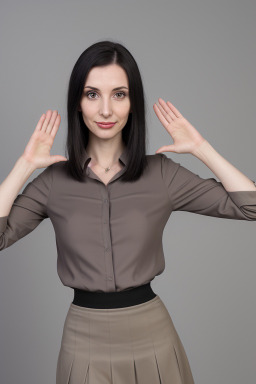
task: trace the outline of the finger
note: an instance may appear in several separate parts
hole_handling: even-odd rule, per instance
[[[54,110],[52,114],[51,118],[47,127],[46,132],[47,133],[49,134],[51,131],[56,119],[58,115],[58,111],[56,110]]]
[[[160,104],[165,111],[171,118],[173,120],[177,118],[177,117],[173,112],[172,110],[166,103],[162,98],[160,98],[158,99]]]
[[[42,125],[45,119],[46,115],[44,114],[42,115],[41,116],[39,120],[37,125],[36,126],[35,131],[40,131],[42,127]]]
[[[61,118],[62,117],[58,114],[52,129],[50,133],[53,138],[55,138],[57,132],[60,124]]]
[[[169,114],[163,107],[162,105],[158,104],[158,106],[161,112],[165,118],[168,122],[169,124],[172,123],[173,119]],[[174,117],[176,118],[175,115]]]
[[[178,110],[178,109],[174,107],[174,106],[171,102],[167,101],[167,105],[169,106],[176,116],[177,117],[182,117],[182,115]]]
[[[156,114],[160,121],[166,129],[169,123],[163,115],[161,109],[160,111],[160,106],[159,106],[155,103],[153,107]]]
[[[172,145],[164,146],[158,149],[155,153],[170,152],[176,152],[175,147],[175,146],[173,143]]]
[[[42,126],[41,131],[46,131],[48,125],[51,117],[52,116],[52,112],[51,110],[47,110],[46,115],[46,117],[44,121]]]
[[[52,163],[55,163],[61,161],[65,161],[69,160],[65,157],[60,155],[52,155],[51,157]]]

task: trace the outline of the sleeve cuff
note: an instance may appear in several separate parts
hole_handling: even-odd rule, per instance
[[[231,198],[237,206],[241,207],[242,206],[249,205],[256,206],[256,191],[231,191],[233,192],[228,192]]]
[[[8,216],[3,216],[5,217],[0,217],[0,233],[3,233],[5,231],[7,224]]]

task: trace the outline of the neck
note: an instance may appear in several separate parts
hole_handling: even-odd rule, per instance
[[[122,143],[115,147],[114,146],[108,147],[110,146],[98,146],[96,145],[92,146],[88,144],[86,150],[86,151],[91,158],[90,165],[94,166],[95,165],[100,165],[100,166],[105,168],[114,166],[115,164],[119,162],[119,158],[123,152],[126,146]]]

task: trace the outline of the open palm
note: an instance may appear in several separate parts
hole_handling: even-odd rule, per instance
[[[205,140],[197,130],[182,115],[174,106],[174,105],[167,100],[167,104],[163,99],[159,98],[159,105],[155,104],[153,107],[156,114],[162,124],[166,130],[171,136],[174,142],[174,143],[169,145],[163,146],[156,151],[156,153],[165,152],[187,153],[191,153]]]
[[[22,156],[36,168],[44,168],[56,162],[62,161],[66,161],[67,159],[60,155],[50,155],[50,151],[52,147],[54,140],[60,124],[61,118],[57,111],[48,110],[46,114],[43,114],[39,120],[37,125],[26,147]]]

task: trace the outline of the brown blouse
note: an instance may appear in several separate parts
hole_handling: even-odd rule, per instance
[[[95,173],[87,166],[90,160],[85,150],[82,164],[85,175],[84,182],[77,181],[68,176],[64,161],[50,165],[31,181],[16,198],[8,216],[0,217],[0,250],[3,250],[31,232],[47,217],[51,220],[55,232],[57,251],[57,272],[64,286],[92,291],[101,291],[105,292],[126,290],[149,282],[164,271],[165,265],[162,242],[163,231],[172,211],[186,211],[220,218],[256,221],[256,191],[245,191],[227,192],[221,183],[214,178],[203,179],[164,154],[147,155],[148,165],[140,179],[135,182],[121,182],[120,177],[126,168],[127,160],[126,148],[119,159],[125,166],[105,185]]]

